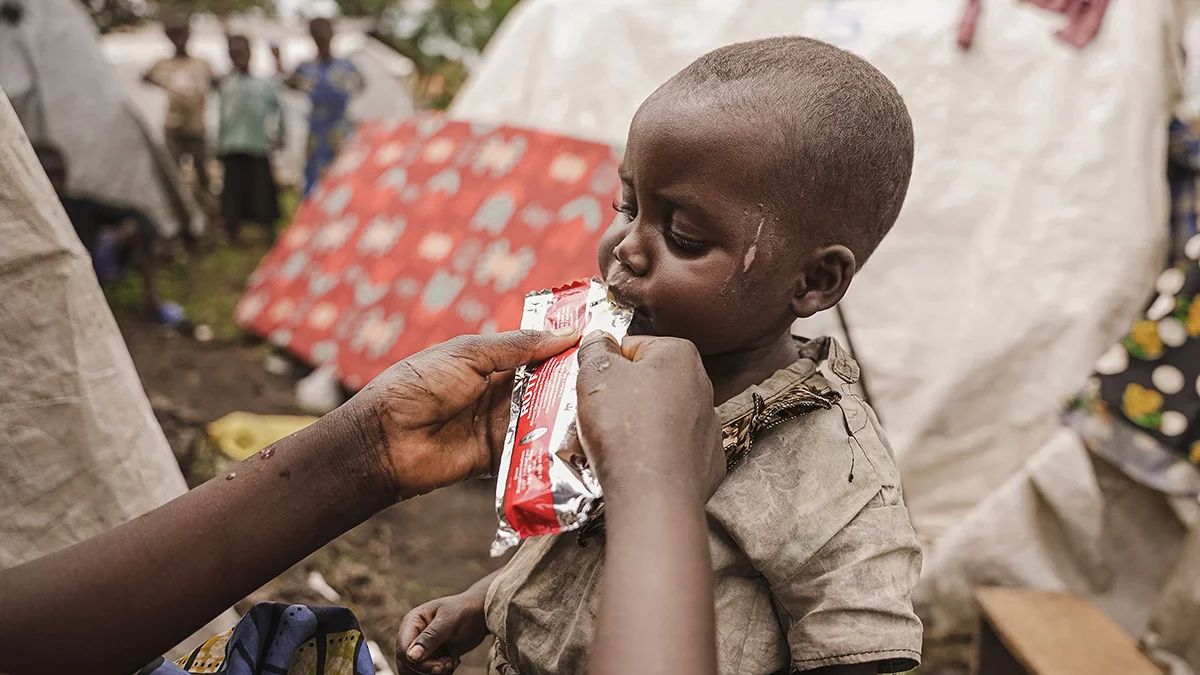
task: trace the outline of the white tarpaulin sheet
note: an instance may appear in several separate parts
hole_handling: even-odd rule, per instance
[[[87,539],[163,504],[186,491],[184,479],[149,404],[86,253],[43,172],[7,99],[0,95],[0,242],[0,380],[0,568],[13,566]],[[206,637],[232,626],[237,617],[227,612],[197,634]]]
[[[521,4],[494,39],[451,112],[460,118],[528,126],[622,144],[630,119],[644,97],[693,58],[724,43],[782,34],[804,34],[832,42],[867,57],[896,83],[913,116],[917,145],[912,185],[899,223],[851,288],[842,309],[874,404],[890,434],[904,478],[906,500],[928,553],[922,603],[966,608],[967,616],[947,611],[948,626],[930,626],[933,632],[969,630],[969,585],[993,582],[1023,583],[1090,593],[1135,632],[1144,624],[1154,596],[1176,554],[1182,529],[1160,497],[1140,492],[1126,500],[1127,481],[1116,477],[1106,489],[1079,443],[1061,435],[1061,401],[1082,385],[1096,357],[1116,340],[1145,299],[1164,259],[1168,203],[1165,168],[1166,127],[1180,88],[1176,4],[1170,0],[1113,1],[1097,41],[1080,51],[1053,36],[1065,19],[1017,0],[986,1],[971,51],[960,51],[954,42],[963,2],[944,0],[531,0]],[[1161,557],[1161,564],[1137,564],[1111,551],[1118,532],[1136,532],[1142,554]]]
[[[148,403],[86,253],[55,196],[6,100],[0,100],[0,242],[0,363],[0,524],[0,567],[10,566],[93,536],[183,494],[187,486]]]
[[[45,116],[46,138],[62,148],[70,164],[69,184],[72,191],[139,208],[153,218],[163,236],[173,236],[186,227],[196,227],[161,151],[150,140],[137,117],[127,108],[126,97],[112,67],[104,60],[92,20],[78,0],[25,0],[26,15],[19,30],[32,56],[36,82]]]

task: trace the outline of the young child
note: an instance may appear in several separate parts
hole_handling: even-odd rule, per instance
[[[238,35],[228,37],[229,53],[234,71],[222,81],[220,88],[221,109],[218,148],[224,171],[221,205],[221,216],[231,240],[239,242],[242,223],[248,221],[263,225],[267,229],[269,241],[274,242],[276,224],[280,217],[277,188],[270,163],[270,152],[281,147],[284,141],[284,116],[275,86],[271,81],[249,75],[251,48],[248,38]]]
[[[207,164],[209,156],[205,125],[207,99],[214,82],[214,74],[211,66],[205,59],[192,56],[187,52],[190,35],[190,16],[183,14],[168,17],[163,23],[164,32],[175,50],[174,55],[157,61],[143,76],[144,82],[161,88],[166,92],[168,105],[164,125],[164,138],[166,147],[177,165],[184,156],[189,156],[195,171],[195,197],[201,208],[210,209],[213,201]]]
[[[318,17],[310,21],[309,28],[316,50],[316,58],[301,64],[283,80],[286,86],[305,93],[310,100],[309,131],[304,181],[304,196],[310,194],[350,138],[354,126],[347,115],[351,99],[365,89],[365,80],[350,59],[334,56],[332,45],[334,34],[333,22],[326,18]],[[277,47],[272,49],[278,73],[282,76],[285,72],[280,51]]]
[[[79,238],[91,257],[98,279],[102,284],[114,281],[130,266],[136,266],[144,285],[145,310],[148,317],[166,324],[176,324],[183,320],[182,310],[178,305],[162,301],[157,288],[156,231],[152,222],[140,211],[89,198],[69,195],[66,190],[68,169],[65,157],[59,149],[47,143],[38,143],[34,150]]]
[[[717,411],[729,444],[745,452],[708,504],[719,672],[755,675],[815,670],[843,673],[900,672],[919,665],[922,628],[909,599],[920,572],[921,551],[901,496],[898,472],[874,412],[850,392],[859,368],[833,340],[796,340],[788,331],[793,320],[833,307],[898,216],[911,175],[914,135],[905,104],[888,79],[859,57],[811,38],[783,37],[731,45],[706,54],[667,82],[642,105],[632,123],[620,174],[624,190],[616,209],[622,214],[599,245],[600,269],[613,290],[636,309],[632,332],[687,338],[697,346],[713,385]],[[600,597],[604,540],[584,541],[574,533],[527,540],[504,568],[464,593],[420,606],[404,618],[397,643],[418,672],[451,673],[462,653],[478,645],[488,631],[496,636],[490,672],[527,675],[584,673]]]

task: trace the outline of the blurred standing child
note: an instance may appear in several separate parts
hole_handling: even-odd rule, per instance
[[[280,217],[277,188],[270,161],[270,151],[281,148],[284,138],[284,116],[275,86],[271,81],[249,75],[251,49],[249,40],[245,36],[233,35],[228,38],[229,53],[234,69],[220,85],[221,108],[218,148],[224,171],[223,190],[221,200],[221,215],[231,240],[238,243],[242,223],[248,221],[263,225],[267,230],[269,241],[274,242],[276,224]]]
[[[167,148],[177,166],[184,156],[190,156],[195,172],[195,199],[202,208],[212,211],[213,201],[207,165],[209,156],[205,128],[205,114],[208,95],[214,85],[214,71],[206,60],[188,55],[187,49],[190,36],[190,17],[182,15],[168,18],[163,24],[165,33],[174,46],[175,52],[173,56],[159,60],[142,76],[145,82],[162,88],[167,94],[167,110],[164,128],[164,139]]]
[[[346,114],[350,99],[364,89],[365,83],[360,73],[349,59],[335,57],[332,52],[333,26],[329,19],[317,18],[310,21],[310,32],[317,49],[317,59],[300,64],[284,81],[287,86],[307,94],[311,104],[305,173],[304,195],[308,195],[348,140],[354,128]],[[276,46],[272,48],[279,74],[284,72],[281,54]]]

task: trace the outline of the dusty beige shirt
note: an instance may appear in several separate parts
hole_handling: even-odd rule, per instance
[[[752,448],[732,470],[708,505],[715,594],[719,672],[723,675],[763,675],[843,664],[878,663],[881,672],[900,672],[918,665],[923,630],[909,600],[921,567],[921,551],[901,497],[898,472],[874,412],[851,393],[850,381],[857,379],[857,366],[829,339],[800,343],[802,357],[758,386],[750,388],[716,409],[724,425],[757,413],[805,383],[841,394],[838,402],[777,424],[755,425]],[[575,534],[527,540],[489,588],[486,605],[487,627],[497,636],[490,673],[531,675],[584,673],[599,604],[603,554],[602,538],[581,547]]]
[[[155,63],[148,73],[149,80],[164,89],[167,94],[168,106],[164,127],[168,130],[202,135],[205,130],[205,114],[207,97],[212,87],[213,73],[211,66],[206,60],[189,56],[164,58]]]

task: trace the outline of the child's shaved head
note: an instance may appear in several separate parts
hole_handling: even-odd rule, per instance
[[[843,243],[852,249],[861,265],[893,225],[903,203],[912,170],[914,146],[912,124],[904,102],[892,83],[867,61],[847,51],[813,39],[801,37],[778,37],[724,46],[701,57],[666,83],[657,95],[716,95],[728,109],[762,124],[763,141],[774,144],[776,180],[772,182],[780,208],[797,214],[804,225],[826,235],[827,243]]]
[[[614,293],[635,310],[630,332],[686,338],[698,347],[720,392],[734,393],[767,377],[797,357],[788,329],[796,317],[809,317],[840,302],[857,270],[895,222],[907,189],[913,160],[913,130],[905,105],[890,81],[861,58],[816,40],[790,37],[735,44],[706,54],[662,86],[639,109],[633,119],[619,172],[623,190],[616,206],[620,215],[601,241],[597,262]]]

